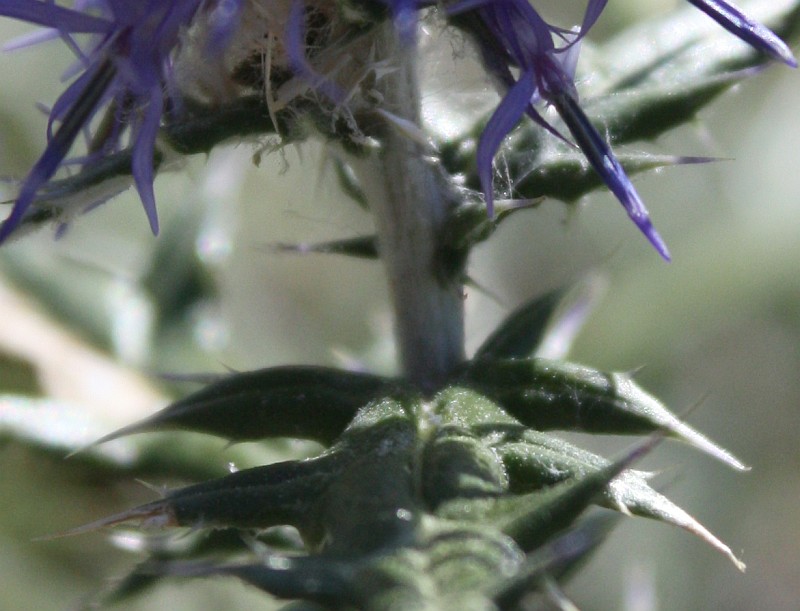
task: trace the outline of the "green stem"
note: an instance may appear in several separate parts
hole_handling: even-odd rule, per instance
[[[354,160],[354,166],[374,216],[379,240],[380,253],[386,268],[395,317],[395,331],[402,369],[405,376],[425,390],[436,389],[464,358],[463,293],[460,274],[447,273],[438,245],[441,229],[454,202],[453,194],[443,172],[431,158],[425,144],[414,140],[395,123],[387,119],[380,128],[380,151],[365,158]],[[399,119],[415,126],[420,126],[420,97],[416,71],[416,47],[399,40],[392,24],[388,22],[376,35],[376,59],[391,58],[395,70],[378,80],[377,87],[383,97],[383,108]]]

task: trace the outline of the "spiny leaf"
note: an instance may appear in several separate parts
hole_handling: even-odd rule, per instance
[[[603,468],[609,464],[607,460],[600,456],[582,449],[554,436],[525,428],[517,425],[516,429],[508,427],[503,431],[493,427],[486,427],[485,436],[490,440],[502,436],[494,445],[507,470],[511,493],[519,494],[557,484],[571,478],[579,477]]]
[[[595,277],[591,277],[573,287],[566,287],[555,290],[525,304],[510,314],[484,342],[476,352],[472,362],[477,363],[486,358],[512,359],[529,357],[534,354],[548,358],[563,358],[569,350],[574,339],[581,328],[600,292],[601,282]]]
[[[551,317],[545,329],[541,339],[532,355],[536,357],[550,359],[565,359],[568,355],[574,342],[586,321],[600,299],[606,288],[606,283],[602,277],[597,274],[591,274],[570,289]]]
[[[225,105],[208,106],[186,99],[182,101],[180,113],[169,115],[162,132],[167,142],[177,151],[183,154],[207,153],[215,146],[229,139],[252,137],[269,133],[280,133],[284,135],[291,135],[292,131],[288,112],[275,115],[278,120],[277,127],[273,122],[265,98],[261,95],[253,95],[237,99]]]
[[[535,160],[524,149],[517,157],[511,150],[506,153],[511,175],[517,177],[512,187],[513,193],[520,197],[535,198],[544,196],[554,198],[568,203],[576,201],[588,193],[604,184],[598,174],[594,171],[581,154],[567,149],[561,145],[554,145],[554,150]],[[628,175],[636,174],[672,166],[710,162],[715,160],[707,157],[694,157],[640,153],[629,153],[618,151],[616,156]]]
[[[274,245],[277,251],[298,254],[318,253],[325,254],[336,254],[372,260],[379,259],[379,254],[376,236],[361,236],[353,238],[316,243],[300,243],[296,244],[280,243]]]
[[[75,535],[125,523],[138,522],[143,528],[158,527],[218,528],[223,527],[248,528],[266,528],[277,525],[293,525],[302,531],[306,526],[313,503],[323,494],[333,478],[344,468],[346,462],[334,454],[304,461],[288,461],[239,471],[220,478],[170,491],[163,498],[68,531],[57,536]]]
[[[529,430],[520,431],[518,437],[509,431],[508,441],[500,442],[496,447],[508,470],[512,490],[536,489],[607,468],[608,460],[548,435]],[[733,554],[729,548],[687,513],[648,485],[642,473],[628,470],[608,486],[603,503],[610,508],[676,525],[696,535],[729,558],[739,570],[744,570],[744,564]]]
[[[141,422],[131,425],[102,438],[94,443],[99,444],[131,434],[157,430],[176,429],[201,432],[221,436],[235,442],[283,436],[315,440],[329,444],[341,434],[361,407],[377,397],[390,392],[398,386],[395,382],[373,375],[313,366],[285,366],[231,375],[173,404]]]
[[[32,229],[46,222],[63,222],[84,211],[106,201],[133,185],[132,167],[133,149],[128,148],[107,154],[90,164],[85,164],[79,172],[67,178],[52,180],[43,186],[32,205],[32,212],[28,214],[14,235],[21,235],[25,229]],[[164,139],[174,151],[183,155],[207,153],[215,146],[234,137],[252,137],[276,131],[262,95],[240,98],[227,105],[209,107],[184,98],[181,104],[182,113],[169,114],[161,132]],[[277,116],[281,134],[288,140],[302,137],[294,127],[294,113],[284,112]],[[177,154],[166,150],[156,150],[153,157],[154,170],[161,170],[169,162],[177,162]]]
[[[513,359],[529,357],[540,343],[553,314],[567,292],[565,288],[560,288],[524,304],[509,315],[483,343],[477,350],[474,356],[473,362],[487,358]]]
[[[538,206],[544,199],[540,197],[526,200],[502,200],[495,202],[493,217],[487,216],[485,202],[470,199],[466,199],[451,209],[441,234],[440,241],[443,248],[457,252],[467,252],[477,244],[486,240],[494,233],[503,221],[509,219],[517,212],[531,209]]]
[[[480,520],[492,522],[504,533],[513,538],[523,550],[530,551],[540,546],[571,525],[580,514],[591,504],[599,500],[608,488],[609,484],[635,461],[650,450],[659,438],[654,437],[644,442],[617,461],[554,485],[528,494],[476,501],[456,501],[445,509],[450,514],[455,509],[468,515],[481,516]],[[472,505],[479,505],[484,511],[477,510]]]
[[[569,571],[591,554],[604,542],[613,527],[619,522],[614,516],[600,515],[587,518],[561,535],[536,549],[526,560],[523,566],[511,577],[499,579],[493,590],[492,599],[501,610],[517,609],[520,601],[531,593],[541,589],[542,580],[551,576],[558,577]]]
[[[627,476],[623,475],[620,479],[612,483],[609,489],[609,500],[620,509],[630,511],[632,514],[657,520],[675,525],[697,536],[724,555],[728,557],[738,570],[744,572],[746,568],[745,563],[735,556],[731,549],[689,514],[673,503],[667,498],[654,490],[639,477],[634,474]]]
[[[254,537],[244,536],[241,531],[233,529],[222,529],[213,531],[196,531],[177,536],[170,534],[136,533],[123,531],[114,533],[111,537],[111,542],[128,551],[143,552],[148,554],[147,559],[139,563],[126,575],[120,579],[111,582],[93,597],[86,609],[103,608],[129,600],[141,595],[160,583],[166,575],[159,568],[167,564],[182,562],[243,553],[251,550]]]
[[[681,421],[660,402],[635,384],[629,375],[620,373],[607,373],[572,363],[542,359],[510,360],[487,359],[472,364],[462,377],[462,383],[484,394],[525,425],[538,430],[558,429],[611,434],[640,434],[662,430],[670,436],[685,442],[739,470],[747,470],[746,466],[706,437]]]
[[[573,202],[605,184],[580,152],[559,141],[554,141],[551,135],[543,132],[538,126],[523,122],[509,137],[504,148],[504,161],[507,167],[506,175],[513,177],[513,182],[507,187],[512,197],[538,202],[543,198],[550,198],[569,203]],[[663,155],[617,151],[616,155],[626,172],[630,175],[678,165],[705,163],[715,160],[707,157]],[[463,174],[466,186],[476,190],[480,189],[475,157],[470,147],[444,148],[443,163],[452,174]],[[625,125],[625,116],[620,118],[620,125]]]
[[[153,573],[149,560],[139,564],[125,576],[109,584],[102,590],[96,593],[84,608],[89,609],[108,606],[130,600],[148,591],[159,583],[161,576]]]
[[[328,558],[309,556],[285,556],[270,554],[257,563],[234,565],[217,565],[210,563],[165,563],[151,567],[154,572],[167,575],[187,577],[232,576],[273,595],[279,598],[308,600],[328,604],[340,605],[355,602],[353,589],[351,584],[353,569],[348,563]]]
[[[611,144],[619,145],[639,140],[653,140],[668,131],[693,120],[698,112],[726,90],[753,74],[752,70],[742,70],[713,76],[698,81],[688,79],[680,84],[659,82],[655,84],[628,89],[586,101],[586,110],[598,127],[612,135]]]

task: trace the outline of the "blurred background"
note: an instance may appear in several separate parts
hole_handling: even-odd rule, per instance
[[[581,609],[641,611],[697,609],[797,609],[800,598],[800,374],[800,166],[799,73],[776,66],[724,95],[693,123],[653,143],[642,143],[628,150],[720,157],[719,163],[674,168],[641,176],[635,181],[673,255],[672,263],[661,262],[610,195],[598,192],[571,208],[554,201],[519,215],[473,254],[469,272],[481,289],[467,290],[468,348],[475,348],[505,314],[527,299],[597,272],[605,278],[608,291],[575,346],[572,359],[605,370],[639,370],[638,381],[678,413],[694,408],[688,421],[753,467],[741,474],[676,444],[664,444],[642,466],[656,471],[669,496],[727,543],[749,566],[743,575],[718,554],[683,532],[640,519],[626,520],[567,591]],[[292,146],[253,163],[253,156],[270,142],[250,142],[218,149],[207,158],[193,158],[158,179],[157,188],[163,233],[153,240],[136,195],[128,192],[74,223],[57,242],[49,229],[4,247],[0,255],[0,393],[0,575],[0,608],[27,610],[72,609],[136,561],[136,554],[98,534],[48,541],[34,540],[151,499],[154,493],[133,481],[115,485],[92,469],[63,460],[64,430],[88,440],[154,411],[178,390],[157,375],[244,370],[289,363],[360,366],[383,372],[394,371],[391,322],[379,264],[319,255],[278,253],[275,243],[309,243],[370,233],[370,220],[356,205],[340,197],[331,162],[315,145]],[[45,120],[32,102],[52,103],[61,87],[54,45],[45,45],[0,57],[0,70],[8,86],[0,88],[0,171],[6,177],[22,177],[43,148]],[[274,605],[256,593],[226,580],[169,583],[117,609],[269,609]],[[595,29],[600,39],[639,17],[675,10],[676,1],[614,0]],[[48,408],[32,422],[22,420],[11,396],[48,396]],[[256,461],[257,452],[237,455],[220,441],[205,458],[219,463]],[[579,438],[578,443],[612,457],[632,440]],[[0,40],[6,41],[25,30],[11,21],[1,21]],[[288,444],[275,450],[275,456],[308,451],[308,447]],[[486,86],[477,76],[471,86],[478,92]],[[555,14],[560,2],[541,3]],[[444,93],[431,92],[431,109]],[[5,200],[15,191],[2,185]]]

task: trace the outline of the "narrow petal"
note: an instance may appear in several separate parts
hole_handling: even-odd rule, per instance
[[[797,67],[797,61],[789,48],[776,34],[760,23],[750,18],[734,6],[722,0],[688,0],[691,4],[705,13],[726,29],[755,48],[792,67]]]
[[[6,240],[23,219],[27,210],[33,202],[39,189],[53,176],[79,134],[87,122],[95,112],[115,74],[115,70],[110,62],[107,61],[100,65],[88,76],[85,87],[72,106],[66,111],[62,122],[48,143],[47,147],[26,178],[10,215],[0,226],[0,243]]]
[[[598,133],[573,97],[568,94],[557,94],[549,100],[554,105],[589,162],[615,196],[622,204],[631,219],[665,260],[670,261],[670,255],[667,246],[653,226],[646,208],[627,175],[609,146]]]
[[[105,33],[112,27],[111,23],[103,19],[62,7],[50,2],[41,2],[33,0],[3,0],[0,4],[0,15],[72,33]]]
[[[493,0],[457,0],[457,2],[451,3],[444,7],[445,12],[448,17],[451,17],[463,14],[480,8],[492,4]]]
[[[528,106],[532,95],[535,89],[535,84],[531,74],[523,73],[517,83],[512,86],[495,111],[492,115],[483,131],[478,146],[476,160],[481,187],[485,195],[488,214],[493,216],[493,190],[492,171],[493,159],[506,135],[516,126]]]
[[[594,25],[607,4],[607,0],[590,0],[587,5],[583,21],[580,28],[580,35],[582,36],[586,34],[590,28]]]
[[[132,171],[138,192],[148,218],[153,235],[158,235],[159,227],[153,183],[154,179],[154,156],[155,142],[163,110],[163,98],[160,85],[156,85],[151,92],[149,104],[146,111],[145,117],[137,134],[133,148]]]

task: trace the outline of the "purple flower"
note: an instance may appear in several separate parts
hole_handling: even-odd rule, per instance
[[[485,66],[495,77],[504,93],[504,97],[490,118],[479,141],[477,155],[478,173],[490,215],[493,207],[492,164],[503,140],[525,114],[545,129],[566,140],[536,109],[534,104],[541,101],[553,106],[593,168],[624,207],[630,217],[664,259],[669,260],[669,252],[663,240],[653,226],[643,202],[608,144],[599,134],[580,107],[574,81],[578,44],[598,18],[607,4],[607,0],[589,0],[580,29],[573,32],[547,24],[528,0],[462,0],[448,7],[448,14],[474,35]],[[792,66],[798,65],[788,47],[771,31],[721,0],[688,0],[727,29],[761,51]],[[518,77],[513,75],[511,68],[518,70]]]
[[[723,27],[755,48],[792,67],[797,67],[797,62],[788,46],[775,34],[763,25],[751,19],[734,6],[721,0],[687,0],[693,5],[708,15]]]
[[[79,134],[85,130],[102,109],[108,108],[112,119],[110,127],[94,134],[87,157],[81,160],[83,165],[130,144],[132,152],[132,173],[136,187],[154,233],[159,232],[153,187],[155,141],[165,107],[166,93],[170,88],[172,55],[180,43],[180,36],[202,10],[210,15],[210,50],[227,42],[236,27],[243,0],[74,0],[72,9],[62,7],[49,0],[0,0],[0,14],[51,28],[78,54],[79,75],[58,98],[51,111],[48,127],[48,142],[44,152],[24,180],[12,211],[0,228],[0,242],[4,241],[24,219],[40,188],[48,182],[62,164]],[[90,41],[81,48],[74,39],[75,34],[91,34]]]
[[[478,144],[477,157],[478,174],[490,214],[493,208],[492,165],[493,159],[506,135],[514,128],[524,114],[528,114],[536,123],[563,138],[539,113],[534,106],[537,101],[544,101],[554,106],[589,162],[624,207],[630,217],[664,259],[670,259],[666,245],[652,224],[644,204],[609,146],[598,133],[579,106],[574,80],[578,43],[597,19],[606,5],[606,0],[589,0],[580,29],[576,33],[552,26],[543,19],[527,0],[466,0],[449,9],[452,16],[471,10],[479,21],[469,26],[480,33],[476,38],[485,64],[507,92],[486,125]],[[519,69],[519,77],[512,76],[511,67]],[[563,43],[557,48],[554,39]]]

